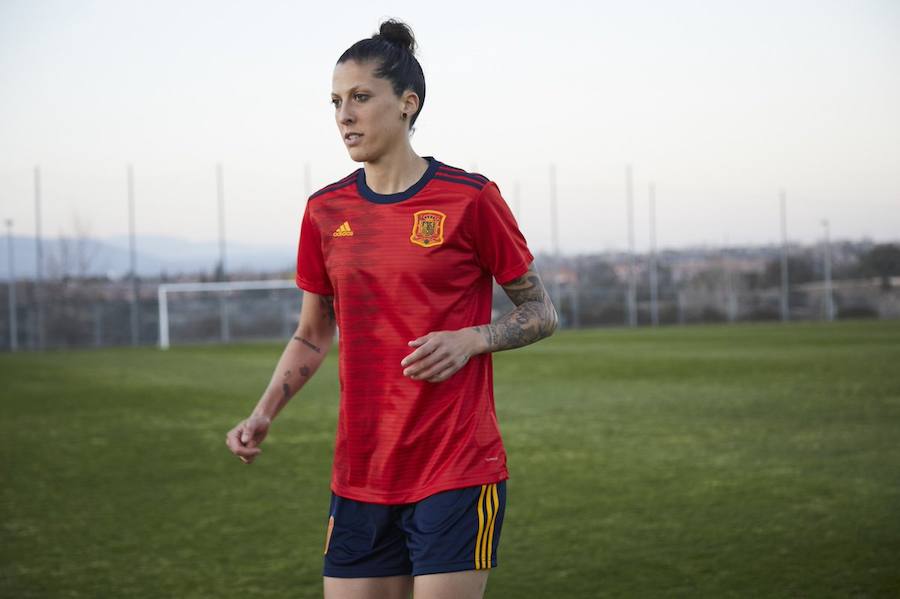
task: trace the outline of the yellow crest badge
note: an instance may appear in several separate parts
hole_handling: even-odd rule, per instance
[[[444,242],[443,235],[443,226],[446,215],[440,211],[432,210],[423,210],[413,213],[414,221],[410,241],[415,244],[425,247],[431,247],[439,245]]]

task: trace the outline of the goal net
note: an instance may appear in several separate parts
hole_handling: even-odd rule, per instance
[[[168,283],[160,284],[158,288],[159,332],[159,347],[164,350],[175,344],[181,344],[279,339],[289,337],[297,327],[303,295],[293,280]]]

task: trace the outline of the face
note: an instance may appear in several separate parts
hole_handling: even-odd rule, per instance
[[[335,119],[339,132],[352,160],[359,162],[373,162],[399,144],[408,143],[408,124],[418,108],[418,97],[413,91],[407,91],[400,97],[395,96],[389,80],[373,76],[378,64],[371,61],[361,64],[351,59],[334,67],[331,100],[335,107]],[[407,113],[407,119],[400,118],[403,112]]]

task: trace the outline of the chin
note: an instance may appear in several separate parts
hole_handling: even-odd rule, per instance
[[[364,151],[358,148],[348,148],[348,152],[349,156],[353,161],[358,162],[364,162],[368,161],[368,154]]]

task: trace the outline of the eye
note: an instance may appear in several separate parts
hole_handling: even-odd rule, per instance
[[[355,98],[359,101],[363,102],[367,100],[369,96],[370,95],[366,94],[361,93],[359,94],[355,94],[354,97]]]
[[[340,101],[339,99],[333,98],[331,101],[332,104],[336,107],[337,107]]]

